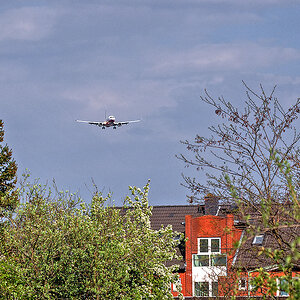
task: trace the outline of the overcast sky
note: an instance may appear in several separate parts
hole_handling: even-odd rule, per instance
[[[78,191],[87,202],[91,200],[92,178],[100,190],[113,193],[117,205],[121,204],[131,185],[143,186],[151,178],[150,205],[186,204],[186,195],[190,193],[181,185],[181,173],[186,171],[182,162],[175,158],[175,154],[187,152],[179,140],[192,139],[197,134],[206,134],[208,126],[217,121],[212,108],[201,102],[200,97],[206,88],[214,97],[222,96],[240,107],[246,99],[242,79],[257,92],[260,82],[268,92],[277,84],[276,96],[286,105],[293,104],[300,95],[300,35],[300,1],[284,0],[117,0],[113,1],[89,0],[74,1],[60,0],[23,0],[0,1],[0,116],[5,126],[5,140],[13,150],[13,155],[19,165],[19,175],[27,168],[31,173],[32,178],[40,178],[43,183],[55,180],[61,190]],[[115,130],[111,128],[104,130],[96,126],[74,122],[76,119],[99,121],[104,119],[105,111],[122,121],[142,118],[142,122],[122,127]],[[205,174],[197,173],[198,178],[204,178]]]

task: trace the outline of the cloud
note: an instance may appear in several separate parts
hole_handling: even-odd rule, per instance
[[[75,87],[74,86],[65,88],[61,93],[61,97],[71,102],[80,104],[82,108],[82,113],[88,116],[103,116],[106,109],[108,113],[115,113],[116,111],[124,117],[131,117],[138,118],[143,115],[151,114],[154,111],[163,107],[171,107],[175,105],[175,99],[172,98],[171,92],[174,86],[174,83],[162,82],[158,80],[141,80],[137,81],[133,80],[126,80],[122,79],[117,82],[107,82],[99,80],[89,84],[82,84],[81,86]]]
[[[232,4],[240,6],[252,6],[257,5],[264,6],[272,4],[285,4],[283,5],[294,3],[299,3],[299,0],[263,0],[265,1],[257,0],[246,1],[234,0],[184,0],[186,1],[178,0],[163,0],[165,1],[157,0],[118,0],[114,1],[102,1],[108,3],[110,5],[119,6],[128,7],[126,6],[135,7],[139,6],[152,7],[165,7],[169,9],[176,6],[183,7],[187,7],[191,5],[199,6],[203,6],[203,4],[217,5],[224,4],[228,5]],[[98,4],[99,2],[98,0],[89,1],[89,2]]]
[[[0,82],[3,83],[9,83],[21,81],[29,75],[29,72],[22,65],[11,62],[1,61],[0,70]]]
[[[263,46],[253,43],[247,43],[243,44],[208,44],[202,45],[190,50],[186,50],[182,53],[168,54],[162,55],[158,62],[149,70],[149,74],[164,74],[169,76],[173,75],[184,74],[188,72],[196,72],[203,71],[207,72],[216,71],[232,71],[253,70],[272,66],[291,61],[296,61],[300,59],[300,51],[292,48],[287,48],[267,46]]]
[[[51,31],[55,23],[56,14],[53,9],[46,8],[40,7],[22,7],[24,8],[14,9],[8,10],[0,15],[0,41],[7,40],[27,40],[32,41],[39,40],[47,36]]]

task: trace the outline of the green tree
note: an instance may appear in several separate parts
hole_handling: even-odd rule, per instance
[[[0,217],[3,217],[5,212],[7,211],[11,212],[15,209],[18,203],[18,193],[16,189],[17,175],[16,176],[17,170],[17,165],[15,161],[12,157],[12,151],[7,144],[3,145],[4,137],[4,133],[3,122],[4,121],[0,120]]]
[[[271,265],[277,265],[279,269],[283,271],[286,279],[291,279],[292,268],[299,265],[299,236],[300,232],[299,179],[300,170],[299,159],[299,145],[300,135],[297,131],[297,119],[300,112],[300,99],[297,99],[296,103],[285,110],[274,95],[275,88],[267,95],[261,85],[259,94],[255,92],[246,85],[246,100],[242,109],[235,107],[222,97],[215,99],[208,94],[200,98],[206,103],[212,106],[217,116],[223,120],[220,124],[209,127],[211,134],[210,138],[197,135],[193,142],[186,141],[182,142],[193,155],[182,155],[177,156],[188,166],[193,166],[202,173],[206,174],[207,182],[199,181],[195,178],[184,176],[185,185],[192,193],[190,201],[199,201],[200,196],[210,192],[231,203],[237,204],[242,218],[248,226],[248,237],[250,238],[257,234],[266,233],[274,240],[273,247],[261,248],[257,255],[267,258]],[[269,290],[274,282],[270,280],[271,284],[265,288]],[[294,290],[290,284],[291,298]],[[266,280],[262,280],[256,283],[262,284]],[[258,276],[258,281],[263,278]]]
[[[151,229],[150,222],[151,209],[147,200],[149,185],[147,184],[143,190],[134,187],[130,189],[133,197],[126,197],[126,206],[121,208],[112,207],[108,206],[112,196],[104,197],[96,192],[89,206],[79,198],[69,192],[53,194],[51,190],[38,184],[27,186],[23,195],[24,201],[16,210],[15,217],[10,219],[10,225],[4,227],[0,246],[1,251],[0,266],[0,293],[8,299],[14,298],[21,299],[171,299],[170,287],[171,283],[176,281],[177,276],[174,272],[174,267],[167,267],[165,262],[176,257],[175,247],[177,243],[174,238],[178,233],[173,232],[171,227],[162,228],[157,231]]]

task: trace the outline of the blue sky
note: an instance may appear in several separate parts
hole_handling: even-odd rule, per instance
[[[300,1],[284,0],[184,0],[130,0],[103,1],[99,0],[71,1],[14,0],[0,2],[0,117],[5,123],[5,140],[13,150],[13,154],[19,166],[19,175],[27,168],[33,178],[40,178],[42,182],[51,182],[54,177],[59,189],[77,191],[87,201],[91,200],[92,179],[104,193],[112,191],[117,205],[121,204],[131,185],[143,186],[151,178],[150,205],[186,204],[186,195],[190,193],[181,185],[181,172],[190,172],[202,181],[205,175],[184,169],[184,165],[174,157],[177,153],[187,153],[180,140],[191,139],[197,134],[207,134],[207,127],[217,122],[212,109],[199,100],[206,88],[215,98],[222,95],[237,106],[243,105],[245,94],[242,79],[256,91],[261,83],[268,92],[277,84],[276,95],[286,107],[295,102],[300,94],[300,40],[299,35],[300,21]],[[102,121],[106,112],[121,120],[142,118],[142,122],[114,130],[103,130],[95,126],[76,123],[76,119]]]

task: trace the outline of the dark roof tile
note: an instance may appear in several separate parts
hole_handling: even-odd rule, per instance
[[[178,205],[174,206],[152,206],[151,226],[154,230],[158,230],[162,226],[172,225],[173,230],[184,233],[185,229],[184,223],[186,215],[199,216],[203,214],[198,212],[199,205]]]

